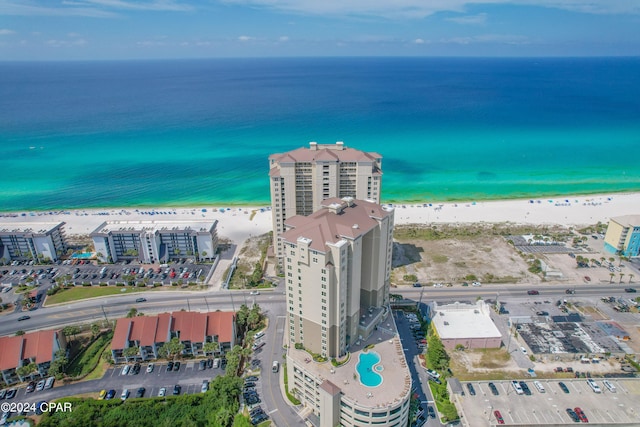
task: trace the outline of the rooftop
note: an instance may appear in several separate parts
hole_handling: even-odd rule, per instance
[[[42,330],[44,331],[31,332],[20,336],[4,337],[0,337],[0,370],[10,369],[19,367],[22,360],[29,359],[33,359],[37,363],[44,363],[52,360],[53,356],[53,346],[55,334],[60,332],[53,330]]]
[[[362,340],[351,345],[351,354],[348,362],[341,366],[335,368],[330,361],[322,363],[314,362],[309,354],[304,350],[297,350],[293,347],[289,348],[289,355],[315,377],[324,380],[321,386],[331,394],[335,394],[339,388],[345,398],[361,406],[371,408],[385,408],[405,398],[411,391],[412,384],[409,370],[404,355],[402,346],[392,316],[389,316],[367,340]],[[354,378],[360,355],[369,343],[375,346],[368,351],[374,351],[380,355],[383,370],[379,373],[383,379],[382,385],[375,387],[368,387],[361,384],[359,380]]]
[[[286,226],[292,228],[281,235],[284,241],[295,243],[301,238],[307,239],[311,241],[310,247],[315,250],[325,252],[327,243],[335,244],[344,239],[354,239],[368,232],[378,225],[378,221],[393,214],[393,208],[379,205],[372,202],[347,198],[343,199],[331,198],[323,201],[321,209],[308,216],[296,215],[286,220]]]
[[[439,335],[443,339],[470,338],[486,338],[501,337],[501,333],[495,325],[490,317],[489,308],[481,299],[475,304],[468,304],[457,302],[447,305],[437,306],[432,321]]]
[[[213,221],[141,221],[106,221],[96,228],[91,234],[102,234],[112,232],[121,232],[125,231],[138,232],[166,232],[187,230],[201,232],[210,232],[217,224],[217,220]]]
[[[66,224],[65,222],[12,222],[8,223],[0,223],[0,233],[22,233],[45,234],[54,230]]]
[[[366,152],[344,146],[343,142],[338,142],[335,144],[318,144],[312,141],[309,148],[303,147],[284,153],[274,154],[269,157],[272,162],[284,163],[291,162],[334,162],[338,161],[343,162],[375,162],[383,157],[379,154],[374,152]]]
[[[640,215],[626,215],[624,216],[612,217],[611,220],[616,222],[621,225],[628,227],[636,227],[640,226]]]

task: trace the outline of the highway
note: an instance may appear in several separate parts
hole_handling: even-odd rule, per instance
[[[42,329],[48,329],[93,322],[107,319],[112,320],[125,316],[133,306],[141,312],[150,314],[180,310],[209,311],[238,309],[241,304],[252,305],[254,302],[267,309],[275,304],[284,305],[285,296],[277,288],[273,291],[262,291],[258,296],[250,295],[248,291],[179,291],[151,292],[95,298],[49,307],[43,307],[27,313],[31,318],[23,321],[16,321],[25,312],[16,312],[0,317],[0,335],[13,335],[18,330],[30,331]],[[623,292],[629,285],[621,284],[539,285],[535,287],[523,284],[488,284],[481,287],[463,287],[459,286],[438,288],[427,287],[421,288],[392,288],[390,293],[399,294],[408,299],[420,300],[422,295],[422,302],[432,301],[473,300],[480,296],[491,300],[498,296],[502,299],[549,299],[609,296],[630,295]],[[570,296],[565,293],[565,289],[575,289],[576,293]],[[527,290],[539,290],[539,295],[528,295]],[[140,303],[134,301],[143,295],[148,301]]]

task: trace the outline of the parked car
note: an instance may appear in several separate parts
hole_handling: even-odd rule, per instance
[[[567,386],[563,382],[559,382],[558,384],[561,389],[564,393],[569,394],[570,392]]]
[[[122,369],[121,375],[127,375],[129,372],[131,367],[129,365],[125,365]]]
[[[139,374],[141,367],[140,363],[135,363],[132,368],[131,372],[134,376],[135,375]]]
[[[112,389],[106,393],[105,400],[110,400],[114,398],[116,393],[116,391]]]
[[[431,406],[427,406],[427,412],[429,417],[431,418],[435,418],[436,416],[434,408]]]
[[[26,393],[30,393],[34,391],[36,386],[36,385],[35,381],[30,381],[27,386],[26,389]]]
[[[177,361],[177,362],[174,363],[173,367],[173,371],[179,371],[181,364],[181,363]]]
[[[168,361],[167,368],[167,372],[171,371],[173,370],[173,366],[174,364],[171,360],[169,363]]]
[[[142,398],[144,396],[146,389],[143,387],[141,387],[137,389],[136,396],[134,397],[138,398]]]
[[[205,370],[206,368],[206,361],[204,359],[199,361],[199,370]]]
[[[128,389],[124,389],[122,392],[120,397],[122,401],[126,401],[129,396],[129,392]]]
[[[423,285],[419,283],[415,283],[414,282],[413,287],[417,288],[421,288],[422,286]]]
[[[574,410],[570,408],[567,408],[566,411],[569,416],[572,420],[574,422],[580,422],[580,419]]]
[[[173,391],[172,393],[174,396],[179,395],[180,395],[181,391],[181,386],[179,385],[174,385]]]
[[[44,390],[45,384],[46,384],[46,380],[43,379],[39,381],[38,382],[36,385],[36,391],[40,391]]]
[[[255,376],[247,376],[249,377],[245,377],[245,381],[247,381],[254,382],[259,380],[259,377]]]
[[[470,395],[473,396],[475,396],[476,395],[475,390],[472,384],[471,383],[467,383],[466,385]]]
[[[17,393],[17,390],[14,388],[10,389],[6,392],[6,398],[7,400],[11,399],[15,397]]]
[[[260,295],[260,292],[256,290],[252,291],[251,290],[250,295]]]
[[[152,363],[150,363],[147,365],[146,372],[149,373],[153,372],[154,368],[154,364]]]
[[[498,424],[505,424],[504,420],[500,412],[501,411],[495,410],[494,413],[494,415]]]
[[[107,393],[107,390],[104,389],[100,391],[98,398],[99,400],[103,400],[105,397]]]
[[[519,383],[525,395],[529,396],[532,395],[531,391],[526,383],[527,382],[521,381]]]
[[[488,385],[493,395],[497,396],[499,393],[497,388],[494,383],[490,382],[489,381]]]
[[[574,410],[581,422],[586,423],[590,422],[588,420],[588,419],[583,411],[580,407],[575,407]]]
[[[167,388],[164,387],[160,388],[158,395],[160,397],[164,397],[166,394],[166,389]]]
[[[208,391],[209,387],[209,382],[207,380],[203,380],[201,388],[201,392],[204,393]]]

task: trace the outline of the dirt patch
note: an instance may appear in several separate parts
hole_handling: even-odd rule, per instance
[[[461,239],[423,240],[415,239],[397,242],[394,246],[393,262],[394,270],[393,282],[403,284],[402,277],[407,274],[416,276],[419,282],[426,283],[442,282],[453,283],[460,283],[478,280],[487,283],[516,283],[526,281],[533,284],[541,281],[540,277],[528,272],[528,265],[512,246],[507,243],[504,238],[497,236],[482,236],[478,235]]]
[[[456,377],[464,381],[492,379],[495,380],[515,378],[525,375],[524,371],[514,362],[504,347],[500,349],[492,349],[470,350],[458,351],[451,355],[451,368]]]
[[[247,287],[255,270],[265,258],[267,249],[271,241],[271,234],[267,233],[262,235],[251,237],[244,242],[242,247],[239,252],[238,261],[237,265],[229,286],[230,288],[241,289]]]

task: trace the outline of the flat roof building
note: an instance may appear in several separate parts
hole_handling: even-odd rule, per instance
[[[610,253],[622,255],[629,258],[640,256],[640,215],[628,215],[612,218],[610,219],[604,241],[605,241],[604,249]]]
[[[108,221],[103,223],[94,231],[90,235],[93,240],[97,258],[103,262],[116,262],[120,260],[138,260],[143,263],[165,262],[173,259],[188,258],[199,260],[209,260],[214,258],[218,242],[217,229],[217,221]]]
[[[12,222],[10,223],[0,223],[0,257],[6,261],[14,260],[55,261],[65,254],[67,249],[64,232],[64,228],[65,222]]]
[[[454,350],[457,345],[462,345],[466,348],[472,349],[483,348],[500,348],[503,337],[490,316],[490,308],[484,301],[480,300],[475,304],[468,304],[457,302],[445,305],[436,305],[432,320],[432,324],[445,348]]]
[[[278,257],[282,258],[282,247],[278,245],[277,237],[285,231],[285,221],[295,215],[308,215],[320,209],[323,199],[350,197],[380,203],[382,173],[381,164],[382,156],[373,152],[366,152],[346,147],[342,141],[332,144],[319,144],[311,141],[309,148],[301,148],[281,154],[273,154],[269,156],[270,172],[270,189],[275,250]]]

